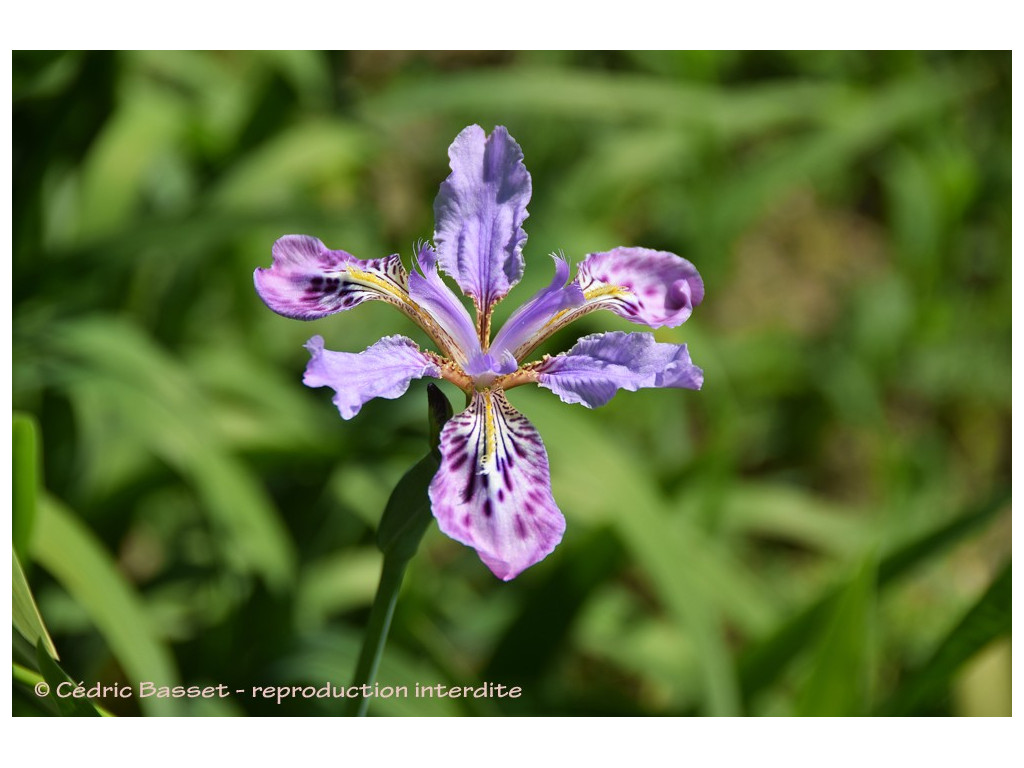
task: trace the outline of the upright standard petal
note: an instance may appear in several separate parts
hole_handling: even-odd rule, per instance
[[[620,247],[607,252],[589,254],[578,268],[577,280],[585,295],[588,309],[606,308],[629,320],[655,328],[678,326],[687,320],[693,309],[702,301],[704,292],[703,282],[695,267],[687,260],[669,252],[633,247]]]
[[[579,403],[592,409],[608,402],[619,388],[632,391],[648,387],[666,387],[700,389],[703,382],[703,371],[692,363],[686,345],[658,343],[650,333],[609,332],[589,335],[579,340],[569,352],[544,360],[536,369],[539,374],[538,384],[551,390],[567,403]]]
[[[486,312],[520,280],[523,272],[522,246],[527,237],[522,225],[528,215],[526,208],[531,195],[531,178],[524,165],[522,151],[504,127],[498,126],[489,137],[480,126],[474,125],[466,128],[458,135],[449,150],[451,173],[441,186],[434,204],[436,226],[434,237],[441,266],[474,301],[479,309]]]
[[[582,306],[585,300],[583,291],[576,282],[568,282],[570,269],[568,263],[562,258],[553,255],[555,263],[555,274],[552,282],[514,312],[502,327],[491,344],[491,350],[499,355],[509,351],[515,358],[517,350],[534,347],[533,339],[539,335],[544,335],[545,327],[567,309]]]
[[[319,239],[302,235],[287,235],[277,240],[272,247],[273,263],[269,269],[257,268],[254,273],[254,282],[258,294],[273,311],[290,318],[313,320],[353,307],[367,299],[383,299],[399,306],[408,313],[412,312],[407,293],[407,273],[398,255],[372,260],[360,260],[345,251],[328,249]]]
[[[315,335],[305,345],[311,356],[302,382],[311,387],[329,386],[336,391],[333,401],[344,419],[350,419],[358,413],[363,404],[376,397],[395,399],[407,390],[412,380],[426,376],[439,378],[441,373],[433,358],[422,352],[412,340],[402,336],[397,335],[385,337],[360,353],[345,353],[325,350],[323,338]]]
[[[507,581],[548,555],[561,540],[566,523],[552,496],[547,456],[539,434],[525,417],[509,405],[503,393],[488,391],[476,392],[469,408],[448,421],[441,434],[441,465],[429,488],[433,511],[441,531],[458,541],[476,549],[481,559],[496,576]]]
[[[432,320],[452,341],[452,351],[456,362],[464,366],[469,360],[483,354],[474,324],[467,310],[438,274],[435,253],[429,245],[423,243],[418,250],[417,259],[421,274],[414,270],[409,276],[409,293],[412,300],[429,314]]]

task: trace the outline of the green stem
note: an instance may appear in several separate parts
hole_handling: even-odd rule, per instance
[[[439,446],[441,429],[452,414],[451,405],[441,391],[432,385],[428,385],[428,418],[431,450],[400,479],[387,502],[377,533],[377,546],[384,554],[381,576],[356,668],[353,684],[361,689],[361,695],[348,700],[347,714],[365,717],[369,701],[365,693],[373,687],[407,565],[415,554],[422,538],[433,519],[431,509],[428,488],[438,468],[440,460]]]
[[[372,607],[365,636],[357,664],[353,682],[354,686],[367,686],[372,689],[383,652],[400,589],[409,559],[385,555],[380,581]],[[349,714],[362,717],[366,715],[369,699],[362,695],[349,701]]]

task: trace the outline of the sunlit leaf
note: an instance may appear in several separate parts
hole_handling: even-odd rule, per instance
[[[813,635],[816,627],[821,627],[840,598],[841,591],[834,589],[824,593],[784,623],[764,640],[751,647],[740,659],[740,672],[744,697],[749,699],[771,684],[784,672],[788,665],[806,646],[806,638]],[[1007,491],[999,491],[983,504],[966,512],[948,523],[919,537],[880,559],[877,572],[877,587],[880,592],[915,568],[943,554],[947,549],[976,532],[1002,510],[1009,496]]]
[[[34,645],[40,642],[46,651],[53,659],[59,659],[58,653],[42,619],[22,569],[17,553],[15,551],[12,555],[13,565],[13,602],[12,607],[14,628],[28,641]]]
[[[876,574],[874,561],[869,559],[859,569],[847,586],[840,592],[822,626],[809,660],[810,673],[797,696],[795,714],[805,716],[851,716],[862,714],[866,708],[870,684],[872,655],[872,620]]]
[[[28,415],[15,413],[13,417],[12,492],[12,535],[15,552],[22,557],[26,557],[34,525],[38,492],[41,486],[38,435],[38,428],[34,420]]]
[[[63,696],[58,694],[58,686],[65,685],[75,686],[75,682],[57,663],[48,651],[40,637],[37,647],[37,661],[41,672],[49,687],[48,697],[55,703],[61,715],[65,716],[86,717],[94,717],[101,716],[97,708],[88,699],[71,696]]]
[[[280,587],[293,576],[294,558],[288,535],[265,493],[245,467],[224,447],[222,437],[214,430],[215,422],[203,415],[211,407],[206,396],[187,372],[131,327],[108,320],[96,320],[65,329],[58,338],[79,359],[85,373],[72,379],[72,388],[82,399],[82,417],[95,423],[99,429],[118,424],[117,439],[123,441],[126,434],[182,472],[197,488],[211,517],[233,541],[224,554],[241,568],[263,574],[270,584]]]
[[[943,691],[966,662],[995,639],[1010,635],[1012,620],[1011,593],[1012,589],[1011,564],[1007,563],[969,610],[945,637],[941,640],[929,659],[906,680],[892,697],[880,707],[879,714],[893,716],[912,714],[924,703]]]
[[[33,542],[33,553],[39,565],[53,575],[72,596],[86,609],[117,660],[132,680],[153,682],[157,685],[176,685],[179,679],[172,654],[153,631],[140,596],[119,572],[102,546],[72,513],[55,500],[44,496],[39,507],[38,529]],[[174,715],[180,711],[177,700],[152,697],[138,699],[143,711],[156,715]]]
[[[382,657],[377,676],[376,690],[386,693],[388,688],[392,689],[392,696],[379,695],[369,697],[369,714],[374,715],[407,716],[450,716],[464,713],[466,708],[473,705],[473,700],[421,695],[416,695],[416,685],[472,685],[477,681],[453,681],[421,660],[411,658],[400,650],[392,647]],[[305,646],[283,660],[275,668],[275,679],[288,684],[308,684],[320,689],[328,682],[336,688],[348,689],[360,646],[360,639],[357,633],[335,627],[329,632],[313,636]],[[348,698],[331,698],[311,701],[322,714],[340,714],[347,710]],[[405,686],[405,695],[399,693],[398,686]]]

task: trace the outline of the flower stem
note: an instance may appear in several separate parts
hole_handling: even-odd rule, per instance
[[[409,559],[390,555],[385,555],[380,580],[375,598],[373,603],[363,644],[357,664],[353,682],[353,686],[363,686],[362,693],[372,690],[392,619],[398,595]],[[365,717],[369,702],[369,698],[363,695],[349,700],[349,715]]]
[[[367,694],[373,687],[407,565],[415,554],[422,538],[433,519],[428,489],[441,461],[439,449],[441,430],[454,411],[442,392],[432,384],[428,386],[428,418],[430,451],[401,478],[389,498],[377,530],[377,545],[384,554],[381,576],[354,676],[353,685],[360,688],[360,695],[348,700],[348,715],[365,716],[369,702]]]

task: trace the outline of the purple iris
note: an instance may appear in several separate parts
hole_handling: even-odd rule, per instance
[[[703,299],[703,282],[692,263],[672,253],[625,246],[586,256],[572,281],[568,262],[556,256],[554,280],[515,311],[492,339],[492,309],[522,277],[524,266],[522,250],[531,182],[520,147],[502,126],[489,135],[475,125],[463,129],[449,149],[452,172],[441,186],[434,204],[436,223],[433,246],[423,243],[416,254],[418,268],[408,273],[398,255],[363,261],[308,236],[287,235],[273,245],[273,267],[254,271],[256,291],[273,311],[291,318],[314,320],[372,299],[390,302],[413,319],[433,340],[442,354],[422,350],[406,336],[387,336],[358,354],[324,350],[322,337],[315,336],[305,345],[312,355],[303,379],[306,386],[330,386],[342,418],[351,419],[372,397],[398,398],[414,379],[427,376],[450,381],[467,393],[468,407],[448,421],[441,434],[441,465],[429,488],[433,512],[443,533],[473,548],[496,576],[508,581],[549,554],[561,540],[566,523],[552,496],[546,451],[536,428],[506,400],[505,390],[532,382],[549,389],[565,401],[593,408],[607,403],[618,389],[650,387],[701,388],[704,373],[691,362],[686,346],[656,342],[652,334],[615,332],[587,335],[566,353],[526,362],[541,342],[573,320],[597,309],[608,309],[626,319],[652,328],[680,326]],[[438,265],[474,304],[475,319],[440,277]]]

